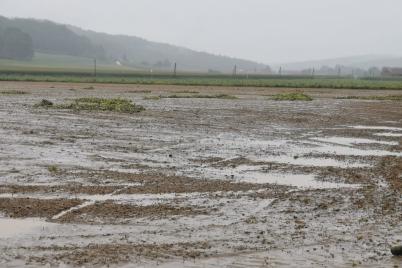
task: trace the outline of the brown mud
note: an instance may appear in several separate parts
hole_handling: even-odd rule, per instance
[[[390,247],[402,243],[402,101],[352,99],[337,99],[337,97],[402,95],[402,91],[305,89],[305,93],[313,97],[311,102],[277,102],[268,97],[280,93],[294,92],[293,89],[165,86],[51,83],[0,82],[0,90],[23,91],[24,95],[10,94],[0,96],[0,266],[65,267],[305,267],[397,267],[402,265],[402,259],[391,256]],[[147,109],[139,114],[74,111],[33,107],[44,98],[57,104],[83,97],[126,98]],[[186,94],[181,92],[198,92],[203,95],[232,94],[238,99],[164,98],[157,100],[143,98],[150,95]]]
[[[80,222],[93,224],[95,222],[102,224],[108,223],[109,224],[115,224],[119,221],[115,219],[144,218],[148,218],[151,220],[179,215],[184,216],[198,215],[207,214],[207,210],[195,207],[174,207],[166,205],[134,206],[133,205],[117,204],[111,201],[107,201],[105,202],[100,202],[69,213],[57,219],[58,222],[67,223],[75,223]]]
[[[12,218],[27,218],[32,217],[51,218],[52,216],[72,207],[79,205],[82,202],[78,200],[65,200],[61,199],[43,200],[27,198],[0,198],[0,210],[8,216]]]

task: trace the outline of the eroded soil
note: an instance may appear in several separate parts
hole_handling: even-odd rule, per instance
[[[117,204],[112,201],[107,201],[103,202],[99,202],[67,214],[57,219],[58,222],[69,223],[81,222],[86,223],[90,222],[93,223],[95,218],[99,224],[116,224],[117,220],[115,219],[138,218],[148,218],[151,220],[173,216],[178,216],[176,215],[185,216],[207,214],[208,211],[204,209],[195,207],[174,207],[161,204],[157,205],[139,206],[121,204]]]
[[[274,94],[293,91],[293,89],[109,85],[0,82],[0,90],[20,90],[28,94],[0,95],[0,266],[57,267],[106,266],[121,267],[402,267],[402,259],[390,256],[390,246],[402,243],[402,101],[342,99],[336,97],[402,95],[400,91],[305,89],[314,100],[310,102],[278,102],[268,98]],[[135,114],[34,108],[35,104],[46,98],[57,104],[81,97],[126,98],[145,107],[145,111]],[[164,98],[156,100],[146,96],[168,95],[174,92],[198,92],[202,94],[232,94],[238,99]]]
[[[71,200],[57,199],[45,200],[29,198],[0,198],[0,210],[8,216],[12,218],[21,218],[38,217],[47,218],[57,214],[65,210],[83,203],[78,200]]]

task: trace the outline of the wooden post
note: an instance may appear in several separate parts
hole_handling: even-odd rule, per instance
[[[97,74],[97,62],[95,57],[94,62],[94,77],[96,80]]]
[[[174,66],[173,74],[175,78],[177,74],[177,64],[175,61]]]

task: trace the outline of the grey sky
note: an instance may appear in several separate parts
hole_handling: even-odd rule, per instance
[[[139,36],[150,40],[164,42],[187,47],[198,50],[250,59],[270,64],[274,63],[368,54],[402,55],[402,0],[396,0],[112,0],[0,0],[0,14],[9,17],[29,17],[47,19],[62,23],[66,23],[93,30],[116,34],[125,34]]]

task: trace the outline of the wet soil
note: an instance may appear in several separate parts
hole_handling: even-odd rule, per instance
[[[137,259],[138,261],[145,258],[151,260],[166,259],[170,259],[174,257],[180,257],[184,259],[191,259],[207,255],[204,253],[209,247],[207,243],[181,243],[177,244],[150,245],[144,244],[139,245],[131,244],[93,244],[83,247],[64,247],[60,248],[56,247],[48,248],[40,248],[41,251],[46,251],[60,252],[55,255],[39,257],[32,257],[28,262],[44,263],[49,262],[57,265],[58,263],[62,262],[68,265],[81,266],[85,265],[100,266],[104,264],[104,263],[113,264],[125,263],[133,259]],[[115,253],[119,251],[119,255]]]
[[[8,216],[12,218],[26,218],[33,217],[50,218],[55,215],[65,210],[78,205],[82,203],[81,201],[77,200],[54,199],[50,200],[45,200],[26,198],[0,198],[0,211],[4,213]]]
[[[87,194],[111,194],[122,187],[116,186],[108,186],[86,185],[59,185],[55,186],[43,185],[13,185],[0,185],[0,193],[14,193],[12,194],[21,193],[39,193],[44,194],[59,193],[80,194],[78,193]]]
[[[347,96],[402,95],[402,91],[304,89],[305,93],[315,98],[310,102],[275,102],[268,97],[294,89],[202,87],[50,83],[0,82],[0,90],[17,90],[29,93],[22,95],[5,95],[0,97],[0,224],[11,230],[0,232],[0,266],[56,267],[63,265],[70,267],[354,267],[397,267],[402,265],[402,260],[390,255],[390,246],[402,243],[402,148],[402,101],[335,99]],[[146,111],[131,115],[106,112],[86,112],[35,108],[34,104],[46,98],[58,105],[81,97],[126,98],[145,107]],[[151,100],[144,97],[151,95],[167,95],[181,91],[196,92],[204,95],[225,94],[239,97],[233,100],[188,98]]]
[[[143,218],[149,218],[149,220],[153,220],[163,218],[180,215],[181,216],[186,216],[206,214],[208,210],[196,207],[175,207],[163,204],[146,206],[137,206],[122,204],[117,204],[111,201],[107,201],[105,202],[100,202],[93,205],[87,206],[81,209],[73,211],[57,219],[58,222],[67,223],[74,223],[81,222],[85,223],[114,224],[121,223],[118,219]]]
[[[80,184],[72,185],[58,185],[54,186],[42,185],[0,185],[0,193],[14,193],[12,194],[22,193],[26,194],[30,193],[53,194],[61,193],[80,194],[95,194],[102,195],[115,193],[124,194],[154,194],[177,193],[204,193],[224,191],[232,191],[236,192],[263,189],[267,188],[267,185],[261,184],[234,182],[226,180],[219,180],[197,179],[181,176],[168,176],[161,174],[137,174],[113,171],[82,171],[78,173],[74,173],[74,176],[80,176],[80,178],[88,180],[93,185],[84,185]],[[105,181],[114,181],[115,185],[121,183],[121,186],[101,186],[95,185]],[[66,171],[62,176],[68,176]]]

